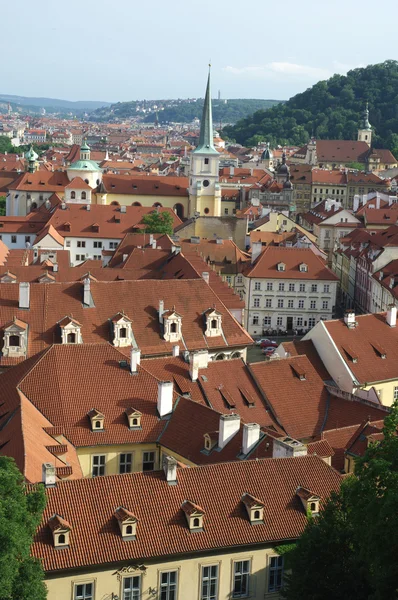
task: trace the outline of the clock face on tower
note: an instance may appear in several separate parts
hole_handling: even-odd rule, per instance
[[[203,181],[203,186],[206,187],[208,187],[210,185],[210,181],[206,179]]]

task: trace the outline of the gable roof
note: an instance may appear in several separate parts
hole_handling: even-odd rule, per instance
[[[298,248],[267,246],[253,264],[247,266],[244,271],[246,277],[258,278],[320,280],[337,281],[338,277],[328,268],[322,258],[318,256],[309,248]],[[277,266],[280,262],[285,264],[285,270],[279,272]],[[308,267],[307,271],[300,271],[300,264],[306,263]]]

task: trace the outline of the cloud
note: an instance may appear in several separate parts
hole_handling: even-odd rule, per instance
[[[306,80],[323,79],[329,77],[332,73],[326,69],[288,62],[272,62],[264,65],[240,67],[226,66],[223,70],[230,74],[237,76],[249,76],[249,78],[280,78],[280,76],[284,76],[297,79]]]

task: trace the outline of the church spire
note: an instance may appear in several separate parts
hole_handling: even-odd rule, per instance
[[[366,102],[366,106],[364,111],[363,114],[363,118],[362,129],[369,130],[371,130],[371,126],[369,122],[369,115],[368,102]]]
[[[214,146],[213,137],[213,127],[212,112],[211,93],[210,84],[211,80],[210,73],[210,69],[211,65],[209,63],[209,71],[206,90],[201,123],[199,141],[197,148],[194,151],[194,153],[211,154],[218,154],[218,153]]]

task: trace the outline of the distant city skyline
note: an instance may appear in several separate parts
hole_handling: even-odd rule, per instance
[[[260,1],[247,6],[236,0],[203,1],[195,8],[189,3],[176,2],[171,5],[157,0],[152,0],[150,9],[127,0],[117,0],[111,5],[103,0],[70,0],[64,9],[47,2],[36,3],[20,0],[18,7],[18,27],[4,27],[0,41],[0,52],[7,59],[2,63],[0,93],[70,100],[94,100],[112,102],[135,100],[203,97],[209,59],[212,64],[212,96],[216,97],[220,89],[222,98],[250,98],[287,99],[335,73],[344,74],[350,69],[380,62],[395,57],[395,19],[383,20],[382,44],[372,18],[374,3],[364,0],[358,9],[357,3],[338,0],[332,5],[306,0],[299,5],[290,0],[272,7]],[[395,4],[390,0],[383,4],[383,14],[394,14]],[[12,19],[12,9],[3,10],[3,16]]]

